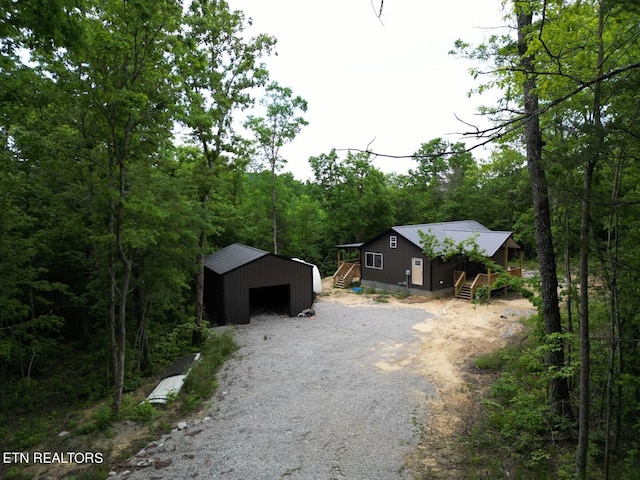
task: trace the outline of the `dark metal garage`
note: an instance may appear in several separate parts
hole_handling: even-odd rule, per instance
[[[252,309],[269,309],[273,311],[282,310],[292,317],[313,305],[313,269],[311,265],[291,260],[259,249],[236,243],[205,257],[204,307],[207,314],[214,324],[234,324],[249,323]]]

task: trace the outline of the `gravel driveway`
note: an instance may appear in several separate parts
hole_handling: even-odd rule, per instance
[[[426,399],[434,394],[434,387],[415,371],[410,360],[420,349],[419,337],[413,326],[431,316],[425,310],[374,303],[350,307],[330,300],[319,300],[314,318],[291,318],[272,315],[253,317],[250,324],[231,327],[241,348],[219,373],[219,387],[205,418],[173,432],[150,444],[130,460],[130,467],[110,477],[125,479],[331,479],[384,480],[413,478],[404,463],[405,456],[415,449],[421,433],[421,426],[427,420]]]

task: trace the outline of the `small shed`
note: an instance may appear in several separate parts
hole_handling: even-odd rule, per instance
[[[313,288],[313,265],[290,259],[239,243],[235,243],[205,257],[204,264],[204,304],[205,310],[211,321],[217,324],[249,324],[252,311],[266,310],[286,312],[291,318],[312,306],[314,297]]]

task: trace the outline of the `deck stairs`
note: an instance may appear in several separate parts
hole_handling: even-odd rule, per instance
[[[338,270],[334,275],[334,287],[344,289],[350,286],[354,279],[359,278],[360,274],[360,266],[356,264],[343,263]]]
[[[471,296],[471,292],[472,282],[465,282],[461,287],[456,296],[458,298],[460,298],[468,300],[472,300]]]
[[[473,301],[479,288],[488,289],[489,294],[498,288],[507,288],[503,286],[497,287],[498,274],[489,270],[488,273],[479,273],[472,279],[467,279],[467,275],[465,271],[454,271],[454,293],[455,297]],[[514,277],[522,277],[522,267],[507,267],[507,272]]]
[[[336,280],[335,287],[343,289],[347,287],[351,284],[352,278],[348,275],[345,274]]]

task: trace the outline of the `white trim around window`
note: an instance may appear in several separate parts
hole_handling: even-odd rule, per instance
[[[393,249],[397,248],[397,236],[390,236],[389,239],[389,245],[391,249]]]
[[[365,268],[378,269],[383,270],[383,254],[379,253],[371,252],[365,252]]]

